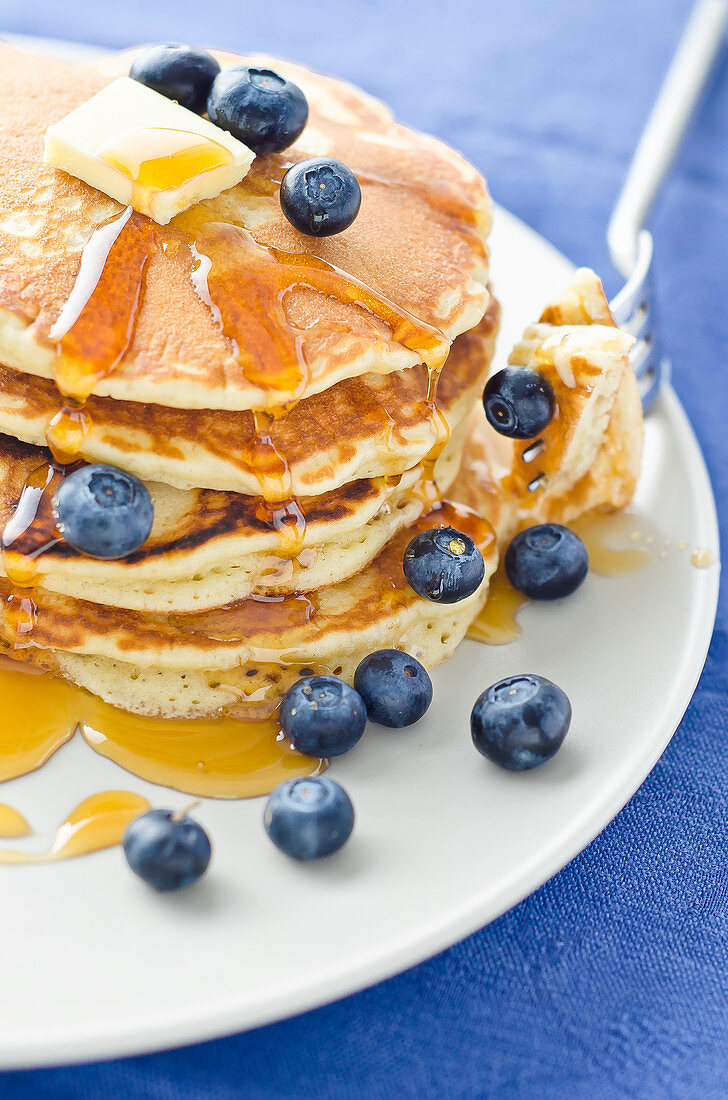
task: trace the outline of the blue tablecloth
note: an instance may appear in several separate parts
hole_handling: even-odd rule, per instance
[[[684,721],[660,763],[622,813],[588,849],[546,886],[494,924],[422,966],[358,995],[293,1020],[185,1050],[101,1065],[0,1076],[0,1097],[105,1097],[183,1099],[238,1097],[496,1097],[500,1098],[728,1096],[728,666],[725,592],[707,667]],[[689,0],[545,0],[452,0],[448,3],[366,0],[182,3],[171,0],[3,0],[0,29],[118,46],[144,40],[184,39],[234,48],[263,48],[350,78],[391,103],[401,119],[453,142],[487,174],[494,195],[575,259],[603,271],[610,291],[617,287],[603,240],[606,221],[632,150],[688,11]],[[728,67],[724,60],[654,218],[658,284],[667,341],[675,362],[675,384],[702,442],[725,524],[728,480]]]

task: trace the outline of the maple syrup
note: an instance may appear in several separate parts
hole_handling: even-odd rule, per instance
[[[437,404],[437,388],[441,369],[428,368],[425,404],[428,416],[435,429],[436,440],[422,462],[422,474],[413,487],[413,494],[423,502],[428,510],[436,507],[440,497],[435,471],[437,463],[451,437],[451,432],[449,422]]]
[[[263,721],[242,720],[224,717],[213,719],[162,719],[140,716],[114,707],[75,686],[25,665],[5,660],[0,665],[0,713],[4,714],[0,735],[0,783],[39,768],[78,731],[93,750],[146,780],[194,795],[224,798],[241,798],[267,794],[284,779],[321,773],[325,762],[296,753],[273,717]]]
[[[0,728],[0,782],[19,777],[39,768],[63,745],[72,737],[76,724],[74,701],[80,692],[62,680],[52,678],[27,666],[5,659],[0,666],[0,712],[3,718]]]
[[[270,526],[280,533],[282,556],[296,557],[305,543],[305,521],[300,504],[292,496],[289,464],[272,439],[272,424],[288,407],[274,396],[289,402],[302,396],[309,382],[309,369],[303,346],[305,333],[289,321],[287,303],[291,292],[304,288],[346,304],[355,304],[378,317],[391,331],[393,339],[416,352],[428,368],[427,407],[436,427],[439,451],[447,441],[449,428],[436,406],[437,379],[450,347],[440,330],[414,316],[357,279],[314,255],[260,245],[247,230],[235,225],[212,221],[197,208],[178,216],[171,227],[160,228],[128,207],[96,229],[84,249],[72,293],[49,334],[57,349],[56,382],[67,404],[48,423],[47,438],[57,462],[77,460],[93,425],[84,404],[98,383],[114,371],[132,342],[149,262],[156,249],[186,244],[191,254],[191,283],[216,324],[233,345],[246,378],[263,391],[263,402],[273,406],[267,411],[254,413],[255,433],[246,464],[257,479]],[[150,131],[141,141],[138,134],[124,136],[121,150],[105,150],[107,157],[116,157],[141,184],[155,178],[164,185],[190,169],[182,133]],[[210,159],[229,152],[212,142],[206,152],[195,147],[189,157]],[[146,156],[162,148],[159,157]]]
[[[62,537],[58,530],[52,508],[52,498],[67,470],[63,467],[50,464],[36,468],[27,478],[15,510],[5,525],[1,539],[3,562],[6,574],[13,585],[20,588],[30,588],[37,580],[36,562],[39,556],[59,543]]]
[[[713,553],[709,550],[705,548],[698,548],[692,552],[690,561],[692,566],[696,568],[703,569],[709,568],[713,564],[715,560]]]
[[[0,802],[0,838],[5,839],[13,839],[29,836],[32,832],[31,827],[23,815],[13,807]]]
[[[308,626],[315,618],[318,611],[315,594],[294,593],[285,595],[253,595],[222,607],[204,611],[169,615],[166,620],[183,634],[202,634],[207,638],[222,641],[247,638],[254,633],[264,633],[273,635]],[[265,661],[268,656],[251,646],[252,660]]]
[[[64,404],[48,423],[47,437],[55,462],[31,475],[2,539],[6,569],[12,584],[23,590],[37,581],[36,557],[63,540],[49,507],[56,485],[80,454],[93,424],[84,404],[98,383],[114,371],[132,343],[149,263],[156,250],[185,243],[190,250],[192,283],[215,323],[234,346],[246,379],[261,389],[271,408],[255,414],[255,437],[249,458],[262,492],[258,518],[279,532],[282,556],[294,558],[302,551],[307,523],[302,509],[292,494],[290,468],[273,440],[272,427],[286,407],[279,398],[301,397],[310,379],[303,343],[305,333],[290,322],[287,310],[290,293],[301,288],[371,312],[391,330],[392,338],[416,353],[427,368],[426,406],[437,430],[425,490],[428,505],[438,505],[424,520],[424,525],[437,521],[470,532],[481,548],[491,547],[495,535],[474,514],[437,501],[433,467],[448,438],[450,429],[437,404],[437,381],[450,346],[443,334],[353,277],[316,256],[263,246],[241,227],[209,221],[197,211],[188,211],[164,231],[128,207],[96,229],[84,249],[74,288],[48,336],[57,349],[56,380]],[[227,717],[208,722],[147,719],[118,710],[61,681],[45,676],[38,679],[0,668],[0,698],[14,742],[0,748],[0,780],[37,767],[74,734],[77,723],[90,747],[147,779],[194,793],[229,797],[265,793],[287,776],[316,773],[324,764],[295,754],[273,720],[242,722]],[[141,186],[177,186],[181,177],[218,166],[225,149],[215,143],[190,145],[185,134],[129,134],[102,150],[103,157]],[[247,614],[259,621],[261,601],[246,602],[190,619],[181,629],[203,630],[213,637],[245,636]],[[19,592],[4,600],[4,626],[19,649],[31,644],[36,609],[31,595]],[[309,623],[317,609],[307,596],[268,600],[265,619],[270,630]],[[401,596],[401,561],[394,562],[385,601]]]
[[[79,269],[71,294],[49,332],[49,338],[56,346],[55,378],[60,393],[82,405],[89,397],[98,383],[112,373],[130,347],[142,298],[147,267],[156,245],[154,222],[127,207],[95,229],[83,250]]]
[[[439,450],[433,455],[432,466],[449,438],[449,425],[436,405],[437,381],[450,345],[439,330],[419,320],[354,277],[309,253],[294,253],[259,244],[248,231],[238,226],[205,220],[198,211],[190,211],[177,217],[174,227],[186,233],[193,260],[191,278],[197,294],[206,305],[216,325],[231,340],[246,378],[267,393],[286,394],[288,403],[254,413],[255,433],[247,460],[248,469],[256,476],[263,501],[258,515],[280,534],[281,555],[295,559],[304,546],[306,522],[299,502],[292,496],[290,466],[272,437],[274,423],[306,389],[310,376],[303,345],[305,333],[290,322],[286,310],[288,295],[303,287],[347,304],[358,304],[386,323],[396,341],[419,353],[428,370],[426,404],[435,424]]]
[[[223,145],[208,137],[176,129],[159,127],[130,128],[109,138],[98,150],[99,158],[130,178],[135,186],[132,192],[132,205],[135,205],[135,190],[165,190],[179,187],[195,177],[215,169],[226,167],[233,162],[233,154]]]
[[[570,522],[569,526],[585,543],[589,556],[589,570],[600,576],[617,576],[634,572],[646,566],[652,557],[650,550],[637,544],[637,540],[632,537],[636,532],[638,539],[643,537],[639,527],[644,525],[644,519],[628,512],[611,514],[605,513],[592,513]],[[632,545],[613,546],[615,542],[630,541]],[[647,535],[644,540],[649,544],[654,541],[654,535]]]
[[[645,526],[645,519],[628,512],[616,513],[594,513],[586,515],[569,523],[570,528],[583,539],[589,555],[589,571],[599,576],[608,577],[620,576],[643,568],[651,559],[651,550],[634,544],[640,540],[653,545],[656,535],[644,534],[639,528]],[[520,637],[521,629],[516,617],[520,609],[528,602],[528,598],[510,585],[501,562],[490,584],[486,604],[471,625],[466,637],[492,646],[508,644]],[[627,540],[633,545],[616,547],[612,543]]]
[[[110,790],[91,795],[76,806],[59,825],[52,843],[47,850],[38,852],[7,848],[0,850],[0,864],[7,865],[38,864],[54,862],[92,853],[120,844],[128,825],[139,816],[151,808],[151,803],[144,797],[130,791]]]
[[[211,720],[164,720],[130,716],[99,701],[88,708],[81,726],[81,733],[88,744],[97,752],[133,774],[150,782],[198,796],[221,798],[247,798],[268,794],[281,782],[290,778],[320,774],[325,768],[324,761],[299,755],[286,739],[275,719],[241,721],[230,718]]]
[[[84,405],[74,405],[70,401],[64,405],[50,418],[46,430],[46,441],[55,463],[60,466],[74,464],[82,453],[83,446],[93,426],[91,416]]]
[[[506,645],[516,640],[522,632],[516,617],[518,612],[528,601],[526,597],[511,586],[505,574],[502,563],[490,581],[486,603],[469,628],[466,637],[487,645]]]
[[[268,394],[287,394],[286,400],[302,397],[310,377],[303,346],[304,332],[290,322],[286,310],[288,296],[297,289],[308,289],[344,304],[359,305],[389,326],[393,339],[417,353],[425,364],[439,369],[450,351],[448,341],[438,329],[419,319],[356,278],[313,254],[298,253],[260,244],[243,227],[207,220],[193,209],[176,217],[174,227],[188,234],[188,242],[194,246],[193,283],[198,291],[203,281],[200,257],[207,257],[201,300],[215,303],[217,321],[225,335],[234,343],[245,378]]]

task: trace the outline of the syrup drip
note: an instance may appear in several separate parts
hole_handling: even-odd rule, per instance
[[[84,443],[92,428],[92,418],[83,405],[76,405],[70,400],[51,417],[46,429],[46,441],[55,462],[59,465],[68,465],[77,461],[82,451]]]
[[[413,489],[414,494],[420,498],[428,509],[436,507],[440,496],[435,475],[435,469],[437,462],[450,439],[451,433],[449,422],[437,404],[437,390],[442,368],[427,367],[427,386],[425,398],[427,413],[435,429],[436,440],[433,446],[423,460],[423,472]]]
[[[222,641],[227,640],[244,639],[254,632],[262,630],[272,635],[307,626],[314,621],[317,611],[314,595],[296,594],[292,595],[256,595],[212,610],[168,616],[168,621],[182,632],[192,634],[201,633],[210,638]],[[264,661],[267,655],[255,652],[254,660]]]
[[[32,830],[29,824],[22,814],[14,808],[6,804],[0,803],[0,838],[7,839],[13,839],[27,836],[31,834]]]
[[[612,543],[626,538],[634,542],[634,535],[643,538],[635,524],[644,525],[644,519],[629,513],[608,514],[594,513],[579,518],[568,525],[583,539],[588,551],[590,572],[603,577],[619,576],[642,569],[652,557],[650,551],[639,546],[614,547]],[[466,637],[492,646],[508,644],[520,637],[521,628],[516,619],[518,611],[528,602],[528,598],[511,587],[501,563],[490,583],[486,604],[471,625]],[[654,542],[654,535],[647,535],[647,541]]]
[[[71,294],[48,334],[56,347],[55,379],[65,403],[51,418],[46,429],[46,439],[55,463],[29,477],[17,510],[3,533],[3,554],[8,578],[21,588],[35,583],[37,557],[62,539],[46,507],[65,468],[77,461],[92,427],[92,419],[84,405],[98,382],[113,372],[131,344],[142,297],[146,270],[155,245],[153,223],[127,208],[96,228],[83,250],[80,266]]]
[[[256,507],[256,515],[259,520],[277,531],[279,535],[278,552],[284,560],[299,559],[307,553],[304,549],[307,526],[306,517],[298,500],[292,499],[275,503],[261,500]]]
[[[176,218],[175,227],[189,232],[193,262],[191,276],[196,291],[222,332],[231,340],[246,378],[265,391],[300,395],[310,381],[303,343],[305,333],[290,323],[286,309],[287,297],[297,289],[305,288],[347,304],[357,303],[390,326],[394,339],[419,352],[428,369],[427,406],[437,426],[439,451],[445,446],[450,431],[435,403],[437,380],[450,346],[439,331],[419,320],[351,276],[313,255],[292,253],[260,245],[241,227],[201,220],[197,211]],[[296,558],[304,546],[306,525],[301,506],[292,496],[290,466],[271,436],[275,419],[286,411],[285,404],[274,410],[254,412],[255,434],[247,465],[258,481],[263,502],[258,517],[280,533],[282,557]]]
[[[81,727],[82,736],[94,750],[133,774],[150,782],[198,796],[222,798],[247,798],[268,794],[282,781],[295,777],[320,774],[326,767],[323,761],[302,756],[294,751],[274,719],[243,722],[228,718],[213,721],[146,719],[128,714],[98,702]]]
[[[0,729],[0,781],[16,778],[41,767],[58,749],[70,739],[74,732],[73,703],[74,691],[63,681],[54,679],[38,671],[30,672],[16,662],[3,660],[0,670],[0,709],[3,719]]]
[[[257,411],[253,412],[255,432],[248,464],[258,481],[261,497],[256,507],[256,517],[279,534],[279,553],[286,558],[295,559],[303,548],[307,529],[306,518],[298,501],[293,497],[291,472],[287,461],[277,447],[272,437],[272,430],[276,417],[285,413],[285,406],[274,412],[268,411]]]
[[[715,562],[715,558],[712,552],[705,548],[698,548],[692,552],[690,561],[692,566],[699,569],[704,569],[708,568]]]
[[[128,207],[96,228],[83,250],[80,267],[71,295],[50,330],[49,337],[57,345],[56,382],[62,395],[81,405],[88,399],[97,383],[112,373],[130,346],[142,297],[146,270],[155,246],[154,223]]]
[[[378,317],[390,328],[396,341],[419,353],[426,365],[440,368],[450,348],[447,340],[436,328],[418,319],[353,276],[312,254],[291,252],[257,243],[248,231],[238,226],[201,219],[198,211],[190,211],[175,218],[175,227],[188,232],[194,243],[194,283],[199,289],[203,278],[200,256],[209,260],[202,300],[215,302],[223,331],[235,344],[245,378],[265,391],[300,396],[308,383],[309,372],[303,349],[303,332],[290,323],[286,311],[286,300],[293,290],[305,288],[345,304],[356,304]]]
[[[71,811],[58,828],[51,846],[46,851],[36,852],[14,849],[0,849],[0,864],[12,865],[49,863],[76,857],[119,845],[129,824],[136,818],[151,808],[150,802],[142,796],[131,792],[112,790],[95,794],[84,800]]]
[[[296,753],[273,718],[262,721],[239,720],[226,717],[209,720],[176,720],[142,717],[114,707],[70,684],[7,659],[0,666],[0,713],[4,714],[0,739],[0,782],[21,776],[43,765],[56,750],[69,741],[78,726],[85,741],[95,751],[143,779],[193,795],[226,798],[242,798],[267,794],[284,779],[321,773],[326,763]]]
[[[39,556],[59,543],[62,537],[56,525],[51,502],[57,487],[65,475],[65,468],[53,465],[47,465],[38,468],[29,475],[24,486],[17,507],[2,531],[2,548],[4,568],[8,577],[13,585],[20,588],[32,587],[37,578],[36,562]]]
[[[487,602],[472,623],[466,635],[469,639],[490,645],[506,645],[516,640],[522,632],[516,618],[519,609],[528,602],[527,597],[515,590],[510,584],[501,564],[489,584]]]
[[[646,566],[651,558],[650,550],[636,545],[617,547],[611,545],[616,541],[633,540],[632,536],[636,533],[640,535],[636,525],[645,523],[643,519],[630,513],[608,514],[594,513],[579,518],[568,525],[582,538],[589,554],[589,567],[591,572],[604,577],[621,575],[634,572]],[[647,539],[652,541],[654,537],[648,535]]]
[[[146,127],[128,129],[107,140],[98,150],[99,158],[133,180],[132,205],[136,199],[135,191],[166,190],[180,187],[189,180],[207,172],[228,166],[233,160],[233,154],[223,145],[205,136],[171,128]]]

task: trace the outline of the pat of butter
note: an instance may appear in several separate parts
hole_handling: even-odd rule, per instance
[[[211,198],[240,181],[247,174],[255,154],[240,141],[203,118],[133,79],[119,78],[48,129],[45,138],[44,162],[66,171],[122,203],[162,224],[198,201]]]

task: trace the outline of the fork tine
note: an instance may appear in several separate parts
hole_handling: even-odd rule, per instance
[[[646,230],[641,230],[638,239],[636,260],[630,276],[620,292],[611,301],[610,308],[618,325],[624,329],[640,308],[649,311],[651,303],[651,289],[650,272],[653,253],[653,242],[651,234]]]
[[[643,229],[638,236],[636,261],[631,276],[609,305],[617,323],[623,329],[635,337],[636,342],[630,353],[630,362],[639,383],[643,409],[646,413],[653,405],[662,383],[669,375],[670,363],[660,352],[651,281],[651,268],[653,252],[653,242],[651,234]]]

